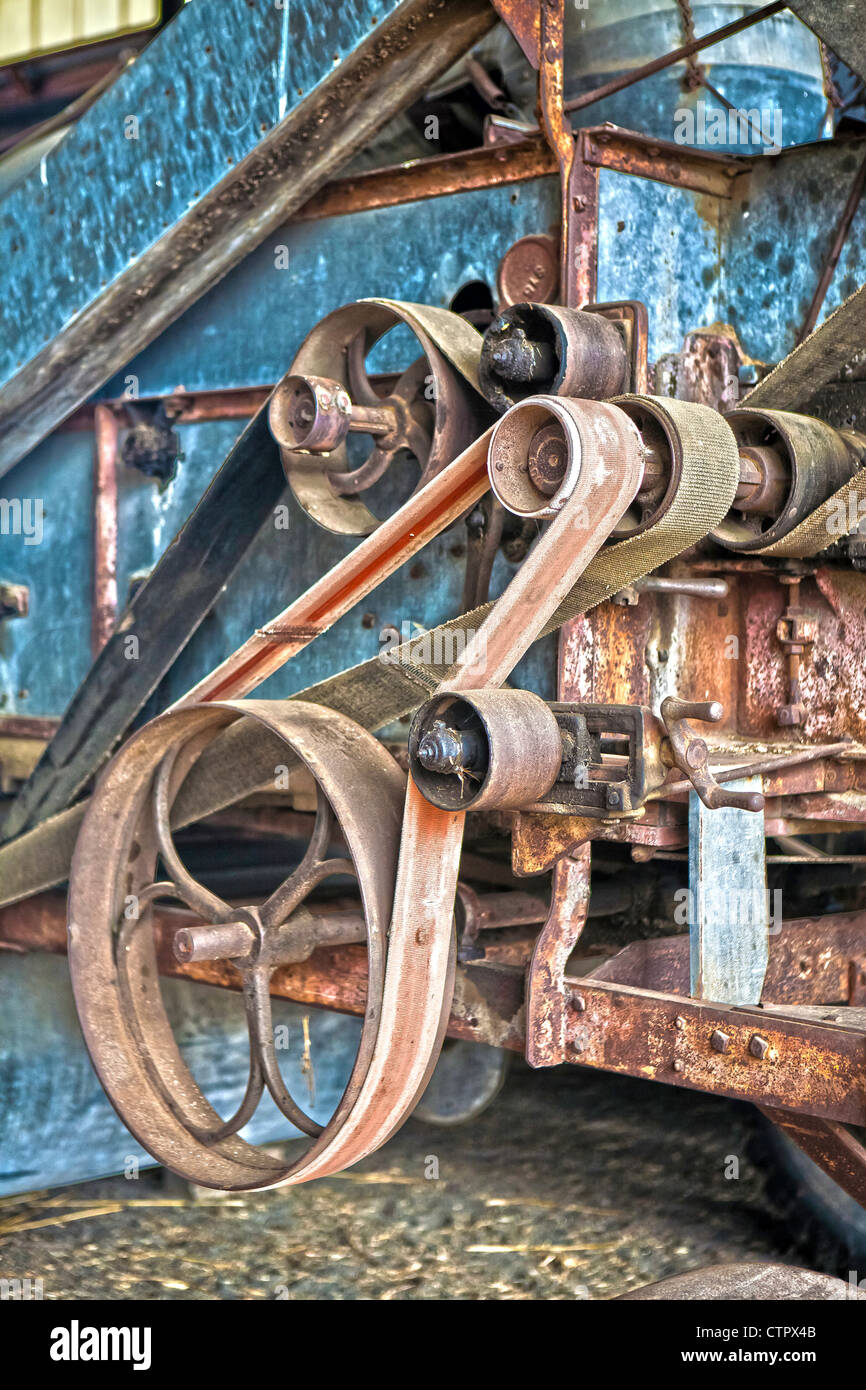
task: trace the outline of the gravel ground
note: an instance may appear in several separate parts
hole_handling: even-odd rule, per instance
[[[118,1178],[0,1201],[0,1277],[41,1277],[47,1299],[608,1299],[657,1279],[715,1262],[752,1259],[804,1263],[763,1203],[763,1174],[749,1161],[749,1111],[724,1101],[659,1085],[571,1069],[535,1074],[516,1062],[496,1103],[471,1124],[442,1130],[412,1120],[382,1151],[340,1177],[283,1191],[225,1197],[191,1188],[156,1169],[132,1181]]]

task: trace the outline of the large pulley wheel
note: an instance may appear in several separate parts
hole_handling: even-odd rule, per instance
[[[305,339],[289,371],[273,392],[268,417],[294,497],[315,522],[334,533],[367,535],[380,524],[379,511],[389,515],[469,445],[483,427],[488,411],[477,390],[482,335],[461,317],[444,309],[382,300],[366,300],[344,306],[325,317]],[[376,344],[397,326],[411,332],[422,355],[410,348],[405,368],[394,377],[372,379],[367,358]],[[398,478],[397,461],[411,465]]]
[[[375,1048],[385,977],[386,945],[393,895],[405,789],[405,775],[373,736],[352,721],[323,707],[299,702],[250,701],[196,706],[164,714],[137,733],[106,770],[89,804],[76,847],[69,892],[69,962],[77,1009],[90,1055],[103,1086],[126,1126],[157,1160],[195,1183],[232,1190],[259,1188],[301,1179],[306,1165],[326,1152],[346,1121],[363,1084]],[[300,864],[263,904],[229,904],[196,880],[184,865],[171,836],[171,807],[188,772],[205,749],[231,786],[233,724],[255,722],[274,749],[275,765],[302,763],[318,783],[318,810],[309,847]],[[317,925],[307,899],[331,875],[351,875],[357,883],[358,910],[343,913],[346,940],[366,939],[369,982],[365,1016],[355,1065],[337,1109],[323,1128],[290,1096],[276,1060],[269,985],[274,968],[298,958],[297,941]],[[191,909],[170,944],[178,960],[229,960],[241,976],[251,1049],[248,1085],[235,1115],[223,1118],[211,1107],[177,1048],[160,992],[152,904],[172,900]],[[311,1148],[289,1167],[238,1137],[266,1090],[293,1125],[311,1136]],[[346,850],[329,849],[338,828]],[[329,923],[339,934],[340,924],[338,912]]]

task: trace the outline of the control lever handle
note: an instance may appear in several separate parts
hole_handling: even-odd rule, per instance
[[[715,780],[709,767],[709,757],[706,743],[688,722],[689,718],[709,723],[719,723],[724,715],[723,705],[718,701],[688,702],[669,695],[662,701],[660,712],[667,736],[662,748],[662,761],[668,766],[676,766],[689,781],[704,804],[711,809],[730,807],[755,812],[764,811],[765,797],[759,792],[728,791]]]

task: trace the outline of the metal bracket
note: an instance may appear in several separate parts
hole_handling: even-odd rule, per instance
[[[563,760],[559,777],[548,794],[526,809],[554,811],[597,818],[630,813],[639,808],[650,791],[662,785],[666,773],[661,761],[662,725],[647,707],[636,705],[610,705],[579,703],[560,703],[549,706],[559,726],[563,741]]]

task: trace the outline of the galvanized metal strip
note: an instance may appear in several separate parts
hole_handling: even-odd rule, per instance
[[[760,1003],[769,955],[769,915],[766,874],[764,816],[728,806],[711,811],[692,790],[689,802],[689,918],[692,997],[742,1005]],[[762,792],[762,778],[750,777],[726,784],[729,790]]]

